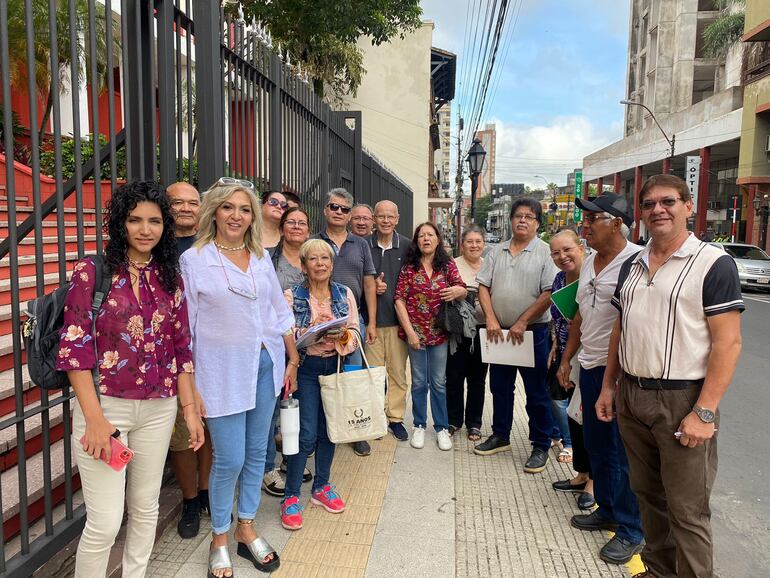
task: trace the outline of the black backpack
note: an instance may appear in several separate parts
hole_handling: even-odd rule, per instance
[[[31,381],[43,389],[50,390],[59,389],[69,385],[67,373],[56,369],[60,338],[63,327],[63,314],[66,296],[69,289],[69,283],[39,298],[29,301],[27,305],[28,319],[21,325],[27,353],[27,363]],[[109,291],[112,277],[102,255],[90,256],[96,268],[96,281],[91,309],[92,315],[92,334],[95,334],[94,324],[102,303]],[[94,372],[98,372],[98,359]]]

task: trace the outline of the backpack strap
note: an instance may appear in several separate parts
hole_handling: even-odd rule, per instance
[[[93,371],[93,379],[97,397],[99,397],[99,364],[95,325],[97,316],[104,300],[108,294],[111,286],[112,276],[106,263],[103,255],[92,255],[91,259],[95,266],[95,277],[97,281],[94,287],[94,291],[91,308],[92,318],[91,334],[94,347],[96,362]]]

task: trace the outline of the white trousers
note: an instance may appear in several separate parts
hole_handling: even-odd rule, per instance
[[[155,538],[159,506],[158,502],[164,465],[177,410],[176,398],[141,400],[130,400],[102,395],[100,399],[104,415],[121,433],[121,441],[134,452],[134,459],[120,472],[116,472],[102,461],[94,459],[85,453],[79,440],[85,434],[85,418],[76,404],[73,419],[73,446],[81,479],[87,513],[86,522],[77,550],[75,574],[77,578],[105,577],[111,548],[120,529],[126,502],[128,514],[126,541],[122,562],[122,577],[127,578],[144,578]]]

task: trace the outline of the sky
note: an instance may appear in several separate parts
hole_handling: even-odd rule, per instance
[[[561,185],[566,184],[567,173],[581,165],[583,157],[622,137],[624,109],[618,102],[625,97],[626,68],[629,16],[629,2],[625,0],[510,0],[508,29],[510,41],[502,43],[492,79],[499,75],[499,80],[491,82],[481,126],[488,122],[496,123],[497,138],[496,183],[516,182],[541,187],[545,183],[534,174]],[[469,108],[471,90],[475,81],[472,73],[477,57],[471,49],[473,30],[466,34],[474,8],[480,4],[485,9],[494,0],[422,0],[423,19],[434,21],[433,46],[457,53],[457,78],[453,113],[452,136],[457,134],[456,111],[464,104]],[[452,167],[457,165],[453,153]]]

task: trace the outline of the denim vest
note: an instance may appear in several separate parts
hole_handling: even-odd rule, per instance
[[[293,311],[297,329],[307,328],[310,324],[311,317],[310,296],[309,289],[306,284],[299,284],[292,287],[293,303]],[[347,297],[347,287],[335,282],[331,282],[331,299],[332,297],[331,310],[333,315],[336,319],[347,316],[349,312]],[[301,359],[304,359],[307,350],[302,349],[300,352]]]

